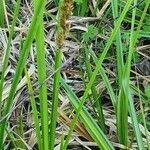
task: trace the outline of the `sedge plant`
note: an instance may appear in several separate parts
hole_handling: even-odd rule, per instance
[[[50,150],[52,150],[54,149],[55,139],[55,132],[56,128],[57,114],[58,102],[58,98],[60,82],[60,69],[62,61],[62,49],[63,43],[65,39],[67,33],[69,29],[69,24],[67,23],[67,19],[68,21],[70,14],[71,16],[72,10],[73,0],[61,0],[59,5],[59,9],[57,19],[58,23],[57,28],[56,41],[57,47],[55,56],[55,60],[54,73],[55,71],[54,78],[53,86],[52,101],[51,119],[50,130]]]

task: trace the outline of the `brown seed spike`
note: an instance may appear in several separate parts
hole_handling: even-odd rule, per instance
[[[73,0],[64,0],[62,6],[60,10],[60,14],[61,14],[59,21],[59,26],[61,27],[59,27],[61,31],[62,32],[58,31],[56,38],[56,41],[59,48],[62,47],[63,43],[64,42],[66,33],[69,31],[69,23],[68,25],[67,20],[69,19],[69,15],[70,17],[72,13]]]

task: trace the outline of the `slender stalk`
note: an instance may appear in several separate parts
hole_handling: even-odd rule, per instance
[[[28,88],[30,96],[30,100],[33,113],[34,122],[36,134],[38,146],[39,150],[43,150],[42,140],[40,132],[40,128],[39,124],[38,113],[35,100],[34,96],[34,92],[32,87],[29,75],[26,68],[25,67],[25,72],[27,80]]]
[[[116,35],[116,39],[117,55],[117,63],[118,79],[119,87],[121,87],[122,78],[124,65],[123,56],[123,51],[122,47],[121,34],[120,28],[119,28],[117,33]],[[113,16],[114,20],[114,24],[116,27],[117,23],[116,25],[117,22],[117,19],[119,15],[118,10],[118,1],[121,1],[119,0],[113,0],[115,1],[111,1]]]
[[[99,69],[99,73],[100,73],[106,87],[110,96],[113,107],[116,113],[116,107],[117,109],[116,105],[117,101],[116,103],[116,98],[115,94],[113,90],[113,88],[110,83],[108,78],[105,72],[105,70],[102,65]],[[91,48],[90,52],[94,61],[95,65],[96,63],[97,65],[98,59],[96,55],[92,49]]]
[[[140,101],[140,107],[142,115],[143,123],[144,125],[146,138],[147,142],[147,146],[148,150],[150,150],[150,145],[148,135],[147,133],[148,129],[147,131],[146,121],[144,115],[145,117],[144,112],[144,110],[141,97],[141,93],[139,87],[139,81],[137,76],[136,74],[136,78],[138,87],[137,87],[139,99]],[[147,10],[150,4],[150,1],[147,0],[144,10],[142,15],[138,26],[137,29],[136,35],[134,39],[134,43],[135,45],[138,37],[138,35],[140,31],[140,29],[142,25],[142,23],[146,15]],[[141,135],[138,131],[137,129],[137,131],[135,130],[137,142],[139,147],[139,149],[144,149],[143,141],[141,137]],[[136,125],[138,129],[140,127]]]
[[[143,122],[145,130],[145,135],[146,137],[148,150],[150,150],[150,146],[149,139],[147,131],[148,131],[147,128],[145,116],[144,110],[142,102],[142,97],[140,93],[139,80],[137,75],[136,74],[137,87],[138,91],[138,95],[140,103],[140,106],[142,117]],[[140,137],[138,137],[136,136],[139,148],[139,149],[143,148],[144,150],[143,141],[140,134]],[[136,72],[137,72],[136,66],[135,68]],[[134,61],[135,63],[135,60]]]
[[[144,149],[144,147],[141,133],[139,128],[139,124],[137,119],[136,112],[134,107],[133,100],[131,96],[131,93],[129,93],[129,102],[128,100],[129,104],[129,111],[132,121],[133,128],[136,136],[136,138],[138,145],[139,149],[142,149],[140,150]]]
[[[102,99],[98,98],[99,96],[96,90],[96,89],[94,82],[91,88],[92,95],[95,102],[94,108],[96,108],[97,115],[99,124],[100,124],[100,126],[104,133],[105,131],[106,133],[105,125],[105,121],[103,111],[101,100]],[[85,48],[84,57],[85,55],[85,63],[87,74],[90,81],[91,74],[92,76],[92,71],[89,57],[87,45],[86,47],[85,43],[83,48]]]
[[[124,146],[128,146],[128,101],[129,89],[127,85],[129,81],[129,77],[128,75],[126,79],[122,78],[122,84],[124,88],[121,88],[119,95],[118,103],[117,108],[117,127],[118,139],[120,143],[126,145]],[[132,45],[133,37],[134,27],[135,19],[136,9],[133,9],[132,18],[131,33],[130,42],[131,42],[129,50],[129,55],[131,54],[130,52]],[[134,0],[134,4],[136,3]]]
[[[55,64],[55,69],[53,70],[57,71],[54,75],[53,91],[52,102],[51,118],[50,131],[50,150],[53,150],[54,149],[55,137],[56,126],[57,116],[58,99],[59,91],[60,73],[60,69],[59,69],[61,65],[62,54],[62,50],[60,49],[58,49],[56,53]]]
[[[73,0],[61,0],[59,5],[59,9],[57,17],[58,21],[57,28],[56,42],[58,49],[56,51],[55,61],[55,65],[54,72],[56,71],[56,73],[54,75],[53,89],[52,104],[51,116],[50,133],[50,150],[52,150],[54,149],[55,139],[56,123],[57,119],[57,113],[58,101],[60,78],[60,69],[62,62],[62,49],[63,43],[65,39],[66,35],[69,30],[69,27],[67,21],[72,12],[72,8]]]

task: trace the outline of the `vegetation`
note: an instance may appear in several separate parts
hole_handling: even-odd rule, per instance
[[[5,0],[1,0],[0,5],[0,106],[0,150],[6,149],[52,150],[57,149],[64,150],[68,149],[115,150],[115,149],[150,150],[150,71],[149,55],[150,41],[150,0],[142,0],[103,1],[73,0],[39,0],[29,1],[19,0],[13,1]]]

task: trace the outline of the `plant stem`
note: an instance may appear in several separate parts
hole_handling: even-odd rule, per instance
[[[55,62],[55,66],[54,71],[56,71],[56,73],[54,75],[53,89],[52,104],[51,117],[50,132],[50,150],[53,150],[54,149],[55,137],[57,117],[58,100],[59,90],[60,82],[59,84],[60,80],[60,69],[59,69],[61,66],[62,53],[61,49],[59,49],[56,51]]]

